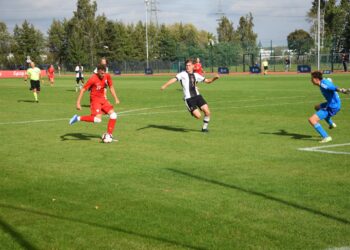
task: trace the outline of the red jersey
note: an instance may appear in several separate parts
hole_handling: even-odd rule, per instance
[[[203,76],[203,72],[204,74],[202,67],[203,66],[199,63],[195,63],[194,66],[194,72],[199,74]]]
[[[49,67],[47,71],[49,76],[53,76],[54,74],[54,67]]]
[[[90,78],[86,83],[83,88],[86,90],[90,90],[90,98],[91,100],[103,98],[104,99],[106,99],[105,94],[105,88],[110,87],[113,85],[112,80],[110,75],[106,73],[103,78],[101,80],[97,74],[93,74]]]

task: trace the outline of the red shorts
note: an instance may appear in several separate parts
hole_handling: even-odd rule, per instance
[[[108,114],[109,111],[113,110],[113,106],[111,105],[107,99],[102,98],[100,99],[96,99],[90,100],[91,104],[90,105],[91,115],[95,116],[99,114]]]
[[[54,75],[48,75],[49,80],[52,81],[54,80]]]

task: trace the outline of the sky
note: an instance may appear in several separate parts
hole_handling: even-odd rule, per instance
[[[261,42],[264,47],[270,46],[271,42],[273,46],[282,45],[287,45],[287,35],[297,29],[302,29],[309,31],[310,25],[306,20],[306,15],[310,8],[312,0],[198,0],[194,1],[182,0],[157,0],[157,10],[158,23],[172,24],[178,22],[194,24],[198,29],[207,31],[216,35],[217,21],[218,17],[217,13],[221,12],[232,21],[235,29],[236,29],[239,22],[239,17],[247,15],[250,11],[253,16],[254,28],[254,32],[258,34],[257,40]],[[21,25],[25,19],[46,35],[53,19],[62,20],[65,18],[70,19],[76,9],[76,0],[0,0],[0,21],[6,23],[9,32],[13,33],[13,29],[16,24]],[[105,14],[108,19],[115,21],[121,21],[125,23],[135,23],[141,20],[144,22],[146,18],[146,9],[144,0],[96,0],[98,9],[96,14]],[[151,18],[150,12],[147,18]]]

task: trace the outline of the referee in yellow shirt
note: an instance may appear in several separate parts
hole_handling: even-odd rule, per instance
[[[30,67],[27,71],[25,77],[25,81],[27,82],[28,77],[30,80],[30,86],[31,84],[30,90],[34,91],[33,92],[34,98],[36,103],[40,102],[38,100],[38,94],[40,91],[41,72],[41,70],[37,67],[35,67],[35,63],[31,61],[30,66]]]

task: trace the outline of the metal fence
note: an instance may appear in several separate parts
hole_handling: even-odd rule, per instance
[[[281,72],[285,71],[296,72],[298,65],[309,65],[313,71],[317,69],[317,54],[309,54],[307,55],[303,55],[271,56],[267,57],[269,65],[269,71],[276,72]],[[249,72],[251,66],[256,66],[260,67],[262,62],[264,59],[259,54],[258,56],[251,54],[244,54],[239,56],[241,59],[236,63],[232,63],[229,65],[219,65],[216,61],[209,58],[201,58],[201,63],[206,73],[217,72],[219,67],[224,67],[228,68],[229,72]],[[119,72],[122,74],[134,74],[145,73],[147,63],[144,61],[120,61],[116,62],[109,62],[108,65],[110,72]],[[151,68],[154,73],[175,73],[184,70],[184,59],[172,61],[153,60],[149,61],[149,68]],[[324,54],[320,55],[320,70],[344,71],[344,59],[344,54],[340,53],[333,53],[329,54]],[[60,65],[62,73],[70,72],[74,72],[75,66],[77,65],[70,63],[65,63],[67,64]],[[11,65],[6,67],[1,67],[1,70],[26,69],[25,65]],[[91,67],[91,65],[84,65],[84,72],[92,72],[96,66]],[[47,69],[48,64],[37,65],[42,69]],[[286,61],[287,57],[290,63],[287,66]],[[55,65],[56,70],[59,65]],[[349,54],[345,55],[349,58]],[[347,60],[345,64],[349,64]]]

